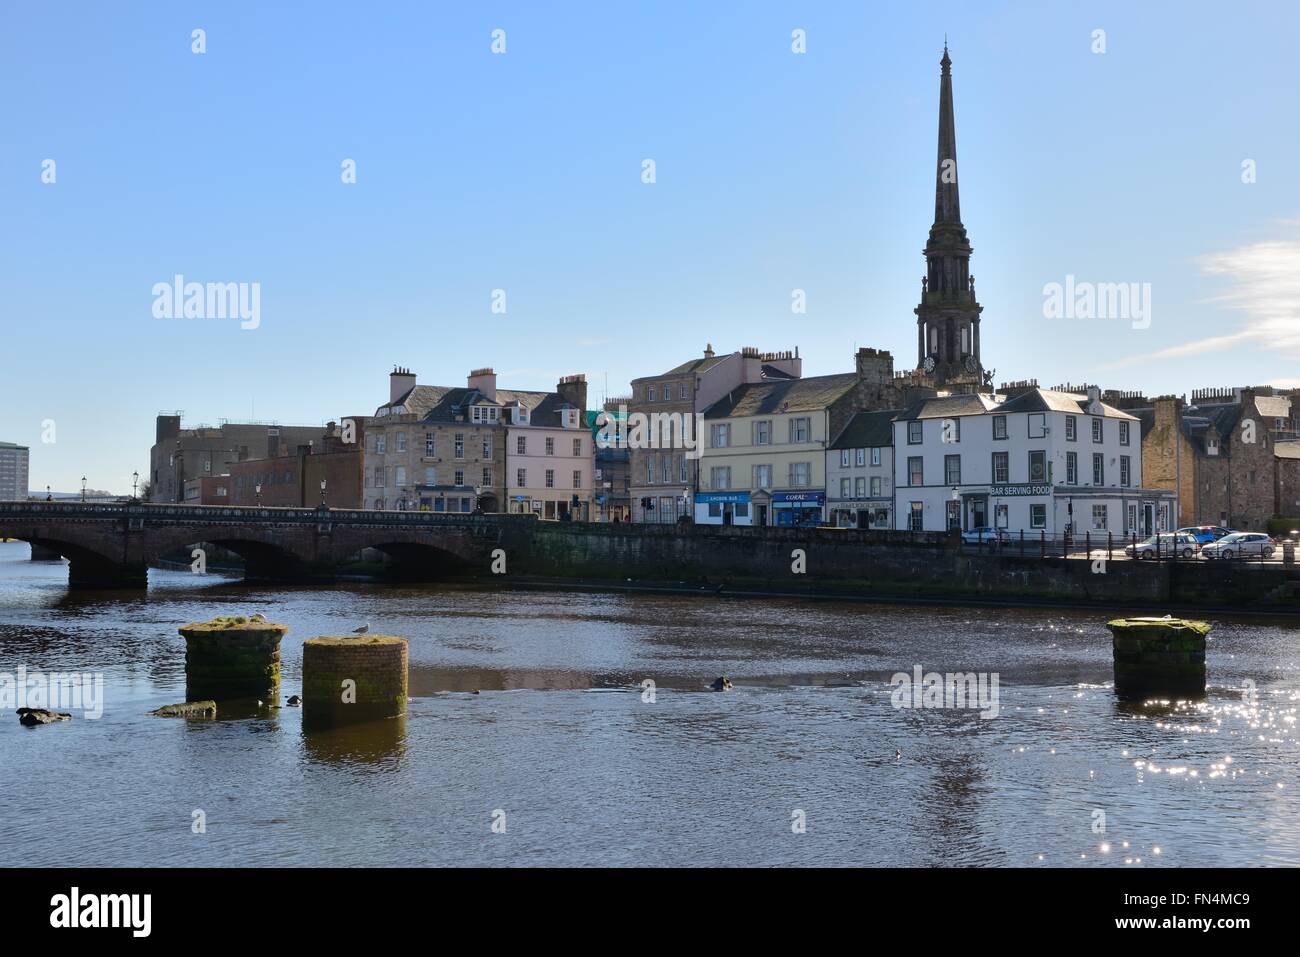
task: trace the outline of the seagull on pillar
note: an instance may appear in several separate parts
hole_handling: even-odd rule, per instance
[[[359,637],[360,636],[368,633],[369,629],[368,623],[364,623],[360,627],[353,629],[352,634]]]

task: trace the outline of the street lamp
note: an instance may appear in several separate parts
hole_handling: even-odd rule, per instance
[[[321,506],[325,508],[326,502],[325,493],[326,495],[326,480],[322,478],[320,482],[321,500]]]
[[[255,484],[256,503],[259,508],[261,504],[260,495],[262,490],[262,486],[260,482]]]
[[[133,473],[133,493],[132,498],[133,502],[137,497],[138,481],[138,470]]]
[[[47,502],[52,501],[51,487],[47,484],[47,493],[46,500]]]
[[[81,482],[81,488],[82,498],[83,504],[86,500],[87,482],[87,478],[83,475]]]

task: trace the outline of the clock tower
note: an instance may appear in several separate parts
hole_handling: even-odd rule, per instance
[[[974,277],[968,272],[972,248],[961,220],[950,58],[945,44],[941,68],[935,210],[934,220],[924,251],[928,270],[922,282],[921,302],[914,311],[917,317],[918,368],[934,378],[936,386],[980,385],[985,377],[980,355],[980,316],[982,308],[975,299]]]

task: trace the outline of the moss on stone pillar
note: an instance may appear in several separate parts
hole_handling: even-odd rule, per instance
[[[305,724],[317,725],[389,717],[404,714],[406,710],[408,686],[408,643],[404,638],[382,635],[325,636],[308,639],[303,645],[302,692]]]
[[[186,667],[186,694],[189,701],[212,699],[217,701],[247,698],[265,698],[276,702],[280,680],[280,642],[288,626],[268,622],[263,619],[237,616],[215,618],[208,622],[189,624],[178,629],[187,642]]]
[[[1206,683],[1205,649],[1207,635],[1211,627],[1207,622],[1170,618],[1139,617],[1108,621],[1108,628],[1112,631],[1115,684],[1116,694],[1123,698],[1178,697],[1198,697],[1204,695]]]

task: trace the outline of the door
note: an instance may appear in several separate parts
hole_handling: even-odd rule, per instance
[[[1154,519],[1154,506],[1150,503],[1144,503],[1142,507],[1143,516],[1142,523],[1142,535],[1149,536],[1153,533]]]
[[[768,526],[768,506],[763,504],[757,505],[757,524],[760,526]]]
[[[970,500],[970,523],[968,528],[981,528],[986,527],[990,524],[987,519],[987,500],[983,498],[974,498]]]

